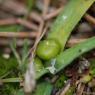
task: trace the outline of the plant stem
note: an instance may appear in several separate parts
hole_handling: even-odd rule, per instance
[[[1,79],[2,84],[3,83],[14,82],[21,82],[23,80],[20,78],[9,78],[5,79]]]

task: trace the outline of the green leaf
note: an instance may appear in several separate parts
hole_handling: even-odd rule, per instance
[[[93,38],[90,38],[87,40],[83,42],[68,49],[63,52],[62,52],[54,59],[56,60],[55,63],[56,72],[54,73],[56,73],[63,69],[67,66],[72,63],[73,59],[74,60],[81,55],[95,48],[95,37],[91,37]],[[42,73],[43,74],[39,73],[40,74],[36,77],[39,78],[45,74],[50,72],[47,70],[46,72],[44,69],[41,71]]]
[[[56,20],[51,28],[51,29],[47,37],[47,40],[42,41],[41,44],[40,42],[37,48],[37,54],[39,57],[40,58],[44,60],[49,60],[55,57],[57,57],[55,56],[59,54],[59,51],[60,53],[63,49],[64,50],[66,42],[67,42],[68,38],[70,35],[72,31],[81,19],[82,17],[88,9],[94,2],[94,0],[70,0],[66,6]],[[55,47],[57,48],[53,47],[52,43],[47,44],[47,42],[45,42],[49,40],[52,40],[54,42],[55,40],[56,44],[57,47]],[[53,48],[55,48],[55,52],[54,50]],[[51,47],[51,48],[49,47],[50,45]],[[46,48],[46,52],[45,50]],[[61,51],[60,50],[61,48]]]
[[[16,59],[12,57],[8,59],[6,59],[1,56],[0,57],[0,77],[7,73],[11,70],[12,70],[17,67],[17,63]]]
[[[23,89],[22,89],[18,90],[19,91],[15,94],[18,95],[24,95],[24,93]]]
[[[38,79],[44,75],[50,72],[48,71],[50,70],[48,70],[45,68],[36,73],[36,79]]]
[[[87,40],[81,43],[70,48],[59,54],[56,58],[56,62],[55,67],[57,69],[57,73],[58,72],[63,69],[67,66],[72,63],[72,61],[81,55],[95,48],[95,37],[91,37],[93,38],[90,38]]]
[[[69,0],[69,2],[65,8],[65,10],[63,7],[63,10],[54,23],[47,38],[50,39],[54,39],[60,43],[62,49],[64,49],[66,43],[68,38],[70,35],[72,31],[77,24],[88,9],[94,2],[95,0]]]
[[[18,84],[13,84],[15,83],[11,84],[4,84],[3,87],[0,88],[0,95],[18,95],[16,94],[15,94],[18,88]],[[14,87],[14,85],[15,85],[15,86]]]
[[[41,82],[37,85],[37,89],[36,89],[34,94],[32,95],[51,95],[52,88],[53,88],[51,84],[47,82]]]
[[[14,41],[14,43],[10,43],[10,47],[15,57],[16,58],[19,65],[22,63],[21,60],[20,56],[16,50],[16,39],[12,40]]]
[[[61,74],[61,75],[57,80],[55,84],[55,87],[58,88],[62,88],[64,85],[66,80],[69,79],[64,75],[66,74]]]
[[[0,80],[4,83],[13,82],[14,83],[15,82],[19,82],[23,79],[19,78],[8,78]]]
[[[30,40],[26,39],[25,38],[23,47],[22,52],[22,63],[25,63],[25,60],[27,60],[28,56],[29,45],[29,41]]]
[[[51,95],[52,88],[53,88],[51,84],[47,82],[40,82],[39,84],[38,82],[37,88],[36,88],[34,93],[32,94],[29,95]],[[18,95],[24,95],[24,93],[23,89],[22,89],[18,90],[19,91],[15,94]]]

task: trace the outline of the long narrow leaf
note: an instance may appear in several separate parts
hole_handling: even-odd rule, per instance
[[[60,43],[62,50],[64,49],[66,42],[72,31],[77,24],[88,9],[94,2],[95,0],[70,0],[69,3],[65,8],[64,10],[63,8],[63,13],[62,11],[60,15],[59,15],[51,29],[49,34],[47,38],[50,39],[55,39]]]
[[[85,53],[95,48],[95,37],[91,37],[93,38],[90,38],[86,41],[79,44],[69,49],[68,49],[57,56],[56,61],[55,68],[56,66],[57,72],[63,69],[68,65],[71,64],[72,61],[84,53]]]

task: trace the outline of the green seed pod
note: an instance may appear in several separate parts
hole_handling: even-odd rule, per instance
[[[60,51],[60,46],[58,42],[57,44],[57,41],[49,39],[50,40],[45,40],[40,42],[37,48],[37,54],[41,59],[46,60],[50,60],[52,58],[56,57],[56,56]]]

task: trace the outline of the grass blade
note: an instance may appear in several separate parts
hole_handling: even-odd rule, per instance
[[[60,54],[56,57],[56,62],[55,66],[57,70],[57,72],[58,72],[63,69],[68,65],[75,59],[81,55],[95,48],[95,37],[91,37],[93,38],[89,38],[88,40],[81,43],[71,48],[66,50]]]

